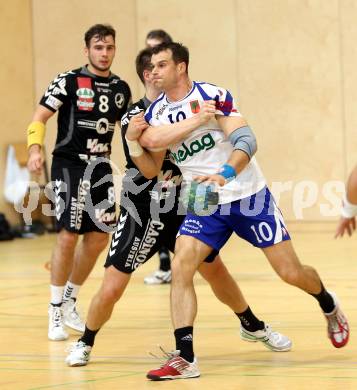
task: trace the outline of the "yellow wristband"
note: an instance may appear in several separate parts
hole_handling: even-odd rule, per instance
[[[36,144],[38,144],[42,146],[43,144],[45,133],[45,124],[42,122],[38,121],[34,121],[28,126],[27,133],[27,143],[28,149],[31,145]]]

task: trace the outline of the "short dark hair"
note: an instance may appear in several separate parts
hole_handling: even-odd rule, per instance
[[[173,41],[170,35],[165,31],[161,29],[155,29],[157,30],[152,30],[147,34],[146,39],[146,40],[151,39],[156,39],[161,41],[161,43],[169,43],[173,42]]]
[[[183,45],[183,44],[175,42],[170,42],[172,43],[163,43],[154,47],[152,49],[151,48],[152,54],[157,54],[163,51],[167,50],[171,50],[172,54],[173,61],[177,64],[183,62],[186,64],[186,73],[188,73],[189,57],[189,52],[188,48]]]
[[[90,41],[93,37],[98,36],[99,40],[104,40],[106,36],[112,36],[114,41],[115,41],[116,32],[114,28],[111,25],[107,24],[96,24],[92,26],[91,26],[85,34],[84,38],[86,46],[86,47],[90,48]]]
[[[135,61],[136,69],[137,74],[144,85],[146,83],[145,82],[143,74],[144,70],[151,70],[152,66],[151,64],[151,60],[152,52],[150,48],[146,48],[146,49],[141,50],[138,54]]]

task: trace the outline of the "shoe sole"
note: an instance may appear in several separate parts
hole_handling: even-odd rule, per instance
[[[289,345],[291,346],[280,349],[278,349],[267,344],[263,341],[258,339],[252,339],[241,334],[240,333],[240,337],[243,341],[255,343],[256,342],[261,342],[265,347],[274,352],[287,352],[291,350],[292,346],[293,345]]]
[[[48,339],[51,341],[63,341],[67,340],[69,336],[68,336],[64,338],[51,338],[48,334]]]
[[[148,282],[144,280],[144,284],[151,285],[158,285],[165,284],[169,284],[171,283],[171,279],[170,281],[164,281],[152,282]]]
[[[80,329],[65,321],[64,323],[66,327],[67,327],[80,333],[84,333],[85,329],[85,327],[81,329]]]
[[[66,362],[69,367],[76,367],[85,366],[89,363],[87,362],[77,362],[70,364],[72,363]]]
[[[196,378],[200,377],[200,374],[197,374],[189,376],[170,376],[160,377],[155,375],[147,374],[147,378],[153,381],[163,381],[168,380],[185,379]]]

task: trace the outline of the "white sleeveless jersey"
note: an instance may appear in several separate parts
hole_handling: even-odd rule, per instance
[[[218,125],[217,121],[214,119],[193,131],[183,140],[169,147],[173,162],[179,166],[185,181],[191,181],[195,176],[215,174],[228,160],[233,150],[233,146]],[[193,82],[192,90],[180,101],[170,102],[165,93],[161,94],[146,111],[145,119],[153,127],[177,122],[189,118],[198,113],[204,100],[216,100],[216,115],[233,116],[241,116],[235,105],[232,95],[225,89],[203,82]],[[223,204],[247,197],[260,191],[266,184],[264,177],[254,156],[244,170],[232,181],[219,188],[219,203]]]

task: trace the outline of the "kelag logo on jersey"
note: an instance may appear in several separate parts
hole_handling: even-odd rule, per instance
[[[95,104],[93,101],[93,98],[95,94],[92,88],[92,82],[91,78],[85,77],[79,77],[78,76],[77,81],[78,88],[76,92],[77,97],[78,95],[77,106],[79,110],[88,111],[92,111]]]
[[[192,156],[202,151],[203,150],[208,150],[214,147],[215,146],[215,142],[211,135],[212,134],[205,134],[200,140],[196,140],[192,142],[191,142],[188,147],[185,143],[182,143],[182,148],[178,149],[177,153],[171,153],[171,155],[174,159],[176,163],[180,163],[184,162],[187,158]]]

